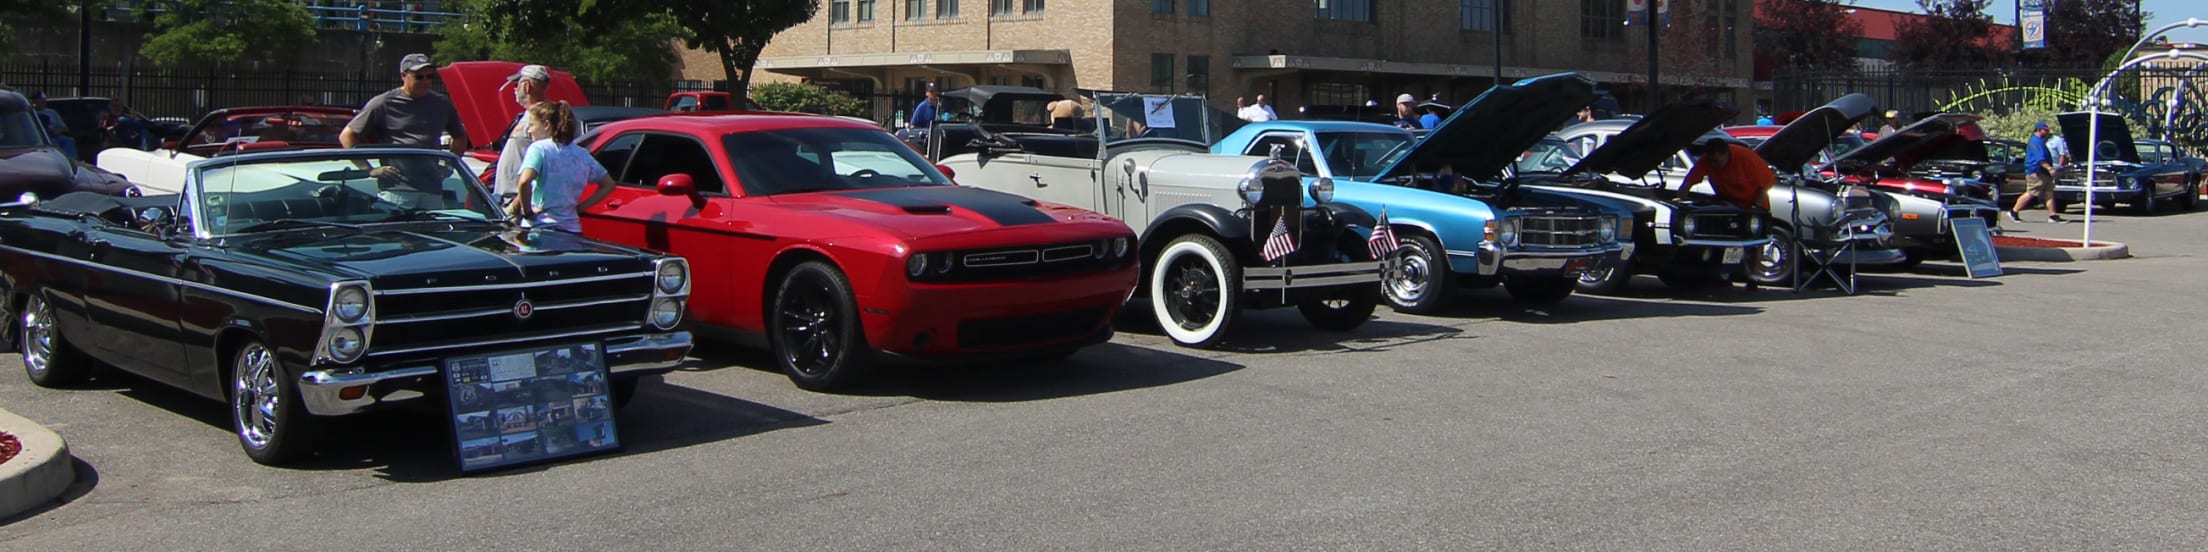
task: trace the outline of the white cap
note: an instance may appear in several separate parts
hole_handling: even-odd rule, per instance
[[[1406,93],[1399,95],[1396,99],[1396,103],[1416,103],[1416,99],[1413,95]]]

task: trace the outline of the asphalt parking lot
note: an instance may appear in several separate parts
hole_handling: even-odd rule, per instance
[[[51,427],[70,441],[83,478],[64,503],[0,526],[0,547],[19,551],[248,548],[519,549],[557,545],[587,549],[1773,549],[1968,548],[2025,549],[2199,548],[2208,538],[2201,469],[2208,459],[2208,374],[2197,369],[2208,213],[2101,218],[2095,238],[2130,243],[2135,259],[2082,263],[2009,263],[2004,277],[1969,281],[1955,263],[1930,263],[1909,274],[1865,274],[1862,294],[1668,290],[1646,276],[1624,297],[1578,297],[1539,311],[1512,305],[1499,289],[1463,295],[1445,317],[1385,313],[1353,334],[1314,332],[1290,310],[1249,316],[1227,351],[1180,350],[1160,335],[1135,330],[1059,364],[898,371],[851,395],[797,391],[758,354],[716,347],[644,392],[619,418],[625,452],[474,476],[457,476],[442,420],[424,409],[344,419],[321,457],[297,469],[260,468],[241,455],[218,404],[127,376],[64,392],[31,387],[13,354],[0,357],[0,405]],[[2009,224],[2026,235],[2076,238],[2079,224]]]

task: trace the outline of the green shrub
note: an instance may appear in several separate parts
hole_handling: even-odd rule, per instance
[[[842,116],[868,117],[865,104],[845,94],[816,85],[784,82],[763,84],[752,88],[751,97],[766,109],[776,111],[819,113]]]

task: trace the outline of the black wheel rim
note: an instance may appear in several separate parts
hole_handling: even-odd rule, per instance
[[[785,364],[804,374],[819,375],[834,365],[842,348],[841,321],[841,310],[837,300],[817,277],[807,277],[781,295],[778,301],[777,314],[781,321],[777,337]]]
[[[1216,275],[1211,266],[1198,255],[1187,254],[1176,257],[1167,267],[1167,288],[1168,312],[1174,322],[1183,329],[1194,330],[1208,326],[1217,316],[1217,310],[1223,299]]]

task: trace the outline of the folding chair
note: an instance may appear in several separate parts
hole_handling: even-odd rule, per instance
[[[1803,223],[1795,243],[1794,268],[1795,279],[1794,291],[1798,293],[1817,283],[1820,279],[1829,280],[1846,295],[1853,295],[1857,288],[1856,242],[1864,236],[1856,228],[1867,222],[1863,211],[1849,208],[1855,203],[1853,185],[1842,184],[1839,188],[1828,216],[1821,218],[1829,223],[1825,225]]]

